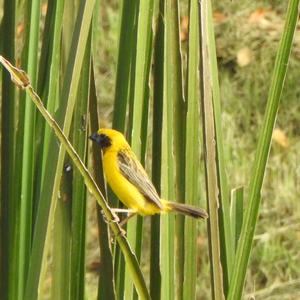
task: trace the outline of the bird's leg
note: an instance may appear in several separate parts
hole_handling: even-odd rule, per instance
[[[101,210],[101,214],[102,214],[104,220],[107,224],[111,222],[118,223],[120,222],[120,218],[118,217],[117,213],[125,213],[130,214],[134,212],[132,209],[115,208],[111,208],[112,214],[113,212],[114,219],[112,220],[107,220],[107,219],[103,211],[104,210]]]
[[[136,215],[136,212],[129,212],[128,216],[122,220],[119,224],[119,225],[121,228],[127,223],[129,219]]]
[[[113,210],[112,209],[113,217],[115,217],[111,220],[108,220],[103,210],[100,210],[101,213],[104,221],[107,225],[108,224],[112,222],[113,223],[117,223],[121,220],[120,219],[116,213],[115,214]]]
[[[126,213],[128,214],[126,218],[119,223],[120,227],[124,227],[122,226],[125,225],[129,219],[133,217],[136,213],[135,210],[126,208],[112,208],[111,210],[115,213]]]
[[[125,218],[120,222],[119,221],[119,226],[121,227],[126,224],[128,220],[136,214],[136,211],[132,209],[115,208],[114,208],[110,210],[114,211],[112,212],[115,213],[127,213],[127,217]]]
[[[118,212],[124,213],[128,213],[128,216],[125,218],[120,222],[119,223],[120,229],[120,233],[117,235],[112,234],[112,238],[111,241],[114,242],[116,237],[120,234],[124,236],[126,235],[126,230],[122,228],[125,225],[129,219],[136,215],[136,212],[134,210],[128,209],[112,209],[112,210],[115,214],[116,210]]]
[[[102,210],[101,212],[102,214],[105,222],[108,224],[110,222],[118,222],[121,230],[120,234],[125,235],[126,233],[126,231],[121,227],[127,223],[127,221],[135,215],[137,215],[136,214],[135,210],[131,209],[113,208],[111,208],[111,210],[114,216],[114,220],[110,221],[108,221],[103,212]],[[120,222],[120,220],[116,213],[126,213],[129,215],[125,218]],[[115,237],[112,237],[112,239],[113,241]]]
[[[135,210],[130,209],[118,208],[111,208],[111,212],[112,211],[115,213],[128,213],[128,214],[133,212]]]

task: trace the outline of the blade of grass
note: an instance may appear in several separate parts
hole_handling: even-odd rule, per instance
[[[100,250],[101,268],[106,272],[100,272],[99,276],[98,291],[98,299],[112,299],[112,300],[116,299],[115,284],[113,261],[113,259],[110,242],[109,230],[108,226],[98,208],[98,217],[99,239]],[[96,132],[99,127],[98,115],[97,102],[95,81],[93,67],[92,63],[91,74],[89,111],[90,115],[90,124],[91,132]],[[101,158],[99,154],[99,147],[94,142],[92,145],[92,157],[94,172],[94,177],[97,185],[100,189],[104,195],[107,195],[106,190],[102,166],[102,162]]]
[[[223,280],[223,272],[221,262],[221,253],[219,235],[219,220],[218,215],[219,205],[219,199],[218,195],[219,191],[218,180],[217,151],[215,146],[216,136],[215,122],[214,118],[213,93],[212,87],[213,87],[211,70],[210,66],[212,53],[209,51],[208,32],[208,24],[207,15],[209,14],[208,1],[201,1],[199,4],[200,30],[200,77],[201,75],[200,88],[202,109],[203,133],[205,160],[206,183],[207,197],[207,204],[209,216],[208,223],[209,245],[211,269],[211,279],[212,299],[224,299]]]
[[[61,48],[61,35],[64,6],[64,0],[62,1],[51,1],[48,5],[43,37],[40,62],[39,63],[39,69],[38,90],[45,96],[45,104],[49,112],[53,114],[57,108],[59,100],[58,101],[58,96],[60,85],[60,77],[58,74],[60,70]],[[38,113],[36,125],[36,136],[40,139],[37,143],[37,155],[35,171],[36,172],[35,189],[35,210],[34,223],[36,220],[37,213],[39,206],[43,205],[48,206],[44,198],[40,204],[42,184],[45,178],[45,173],[49,177],[49,173],[45,170],[48,156],[51,132],[49,127],[45,126],[45,122],[42,116]],[[40,281],[45,284],[45,289],[47,289],[46,283],[47,269],[47,264],[43,263],[41,270]],[[45,249],[49,249],[50,247],[46,241]],[[44,290],[42,286],[40,290]]]
[[[276,58],[272,77],[267,101],[267,105],[265,115],[260,134],[254,163],[249,185],[248,205],[245,212],[245,217],[237,250],[235,263],[229,293],[227,298],[231,300],[241,298],[249,259],[258,215],[261,196],[261,191],[271,144],[271,138],[276,119],[282,91],[286,74],[293,38],[297,23],[299,11],[299,0],[290,0],[288,4],[286,19]]]
[[[157,24],[155,36],[154,53],[154,72],[153,79],[154,83],[153,92],[153,124],[152,147],[152,181],[159,194],[161,194],[161,174],[162,152],[162,132],[163,118],[162,120],[163,112],[163,93],[164,81],[163,77],[164,65],[164,24],[163,20],[164,2],[158,0],[155,4],[157,6]],[[151,216],[151,242],[150,265],[150,294],[152,299],[160,299],[161,291],[161,276],[159,263],[160,259],[160,215]]]
[[[71,215],[72,193],[72,183],[73,171],[70,164],[65,164],[62,177],[61,184],[60,194],[54,214],[53,227],[53,248],[51,252],[52,256],[52,276],[53,278],[51,284],[51,299],[70,299],[71,270],[70,266],[71,252]]]
[[[199,203],[199,183],[198,178],[200,153],[199,152],[199,78],[199,74],[198,70],[199,62],[199,29],[198,6],[197,0],[191,0],[189,4],[189,29],[188,52],[187,81],[187,112],[186,123],[186,146],[185,161],[186,165],[185,176],[185,195],[186,203],[197,206]],[[197,221],[191,218],[186,218],[184,231],[189,234],[184,236],[184,272],[183,295],[183,299],[196,299],[197,258]]]
[[[57,41],[52,40],[55,34],[56,34],[57,24],[59,24],[60,16],[59,12],[63,13],[63,9],[59,9],[59,3],[64,3],[64,1],[57,3],[57,1],[50,1],[47,6],[47,11],[45,19],[44,30],[42,36],[42,44],[40,52],[40,59],[39,63],[38,76],[37,90],[47,101],[46,97],[49,90],[49,81],[50,73],[48,68],[50,63],[53,59],[52,58],[52,53],[56,50],[60,50],[59,47],[53,50],[53,43]],[[40,116],[38,115],[37,120]]]
[[[144,111],[144,106],[148,107],[149,85],[149,75],[152,50],[151,48],[152,44],[152,29],[153,9],[154,1],[152,0],[145,2],[141,2],[139,8],[137,39],[137,47],[135,75],[134,96],[132,143],[132,147],[139,158],[142,157],[141,137],[143,133],[142,130],[142,120],[144,116],[143,112]]]
[[[19,238],[18,281],[18,294],[17,299],[23,299],[28,269],[28,265],[31,248],[33,226],[32,222],[33,194],[34,167],[35,151],[35,117],[36,109],[34,105],[27,96],[25,100],[24,134],[23,140],[22,171],[21,194],[22,200],[20,204],[20,225]],[[36,86],[37,76],[38,47],[40,20],[40,9],[41,5],[40,0],[35,0],[28,2],[28,10],[27,17],[25,21],[25,28],[28,28],[28,37],[26,41],[25,50],[23,54],[26,56],[26,68],[31,79],[33,86]]]
[[[94,195],[100,205],[119,244],[125,257],[125,260],[128,265],[139,296],[143,299],[150,299],[149,296],[144,279],[135,256],[132,251],[125,237],[121,234],[121,230],[118,224],[114,222],[115,216],[107,205],[106,201],[91,176],[87,169],[81,161],[79,157],[59,126],[45,108],[41,100],[35,92],[30,84],[28,78],[24,72],[14,67],[0,55],[0,61],[10,73],[16,85],[26,90],[26,92],[30,94],[31,98],[49,125],[53,130],[59,140],[65,148],[73,162],[84,178],[89,191]]]
[[[60,38],[62,25],[64,6],[64,0],[60,1],[52,1],[48,3],[46,19],[45,22],[39,67],[38,83],[37,88],[38,93],[42,94],[45,100],[45,105],[50,113],[54,113],[58,102],[57,94],[59,85],[59,76],[57,76],[60,63]],[[45,123],[43,118],[38,113],[36,123],[36,150],[37,156],[35,170],[35,202],[34,204],[36,209],[38,196],[40,193],[41,183],[43,179],[45,169],[46,157],[48,153],[50,130],[47,126],[45,129]]]
[[[76,22],[76,18],[74,18],[74,14],[77,15],[78,13],[78,7],[79,3],[82,3],[81,0],[64,0],[64,5],[63,26],[61,40],[62,45],[61,54],[61,66],[62,78],[65,78],[67,69],[68,62],[72,44],[72,39],[74,28]]]
[[[160,217],[161,221],[160,228],[161,228],[160,245],[160,257],[161,279],[161,299],[174,299],[175,295],[174,287],[175,271],[175,242],[174,238],[175,228],[174,214],[167,214]],[[174,179],[174,169],[175,169],[172,152],[173,145],[172,132],[172,118],[173,110],[172,101],[168,101],[164,97],[163,127],[162,136],[166,137],[162,141],[162,159],[161,172],[162,176],[161,185],[162,196],[167,199],[171,199],[175,197],[175,191],[173,187]],[[166,89],[164,89],[165,93],[166,96]]]
[[[94,8],[93,20],[92,31],[92,50],[94,58],[97,54],[98,56],[100,45],[100,39],[102,31],[102,25],[101,10],[100,8],[101,4],[101,0],[96,0]]]
[[[172,65],[174,57],[174,50],[171,46],[170,41],[172,34],[171,22],[172,14],[170,11],[173,7],[172,1],[165,1],[164,3],[163,18],[165,23],[164,30],[164,45],[163,82],[163,125],[162,136],[164,137],[162,141],[162,154],[161,177],[162,175],[161,185],[162,197],[169,199],[175,199],[174,176],[176,166],[174,160],[174,109],[173,88],[174,90],[173,73],[174,70]],[[161,275],[161,299],[175,299],[175,294],[174,284],[175,278],[175,219],[173,214],[161,215],[160,259]]]
[[[117,71],[114,102],[114,114],[112,127],[124,133],[125,131],[125,124],[127,107],[133,100],[134,96],[134,85],[136,53],[137,33],[137,23],[139,11],[139,0],[129,1],[122,0],[119,40]],[[124,296],[125,270],[124,260],[120,252],[120,248],[115,248],[115,273],[118,298],[122,300]],[[114,207],[123,206],[120,202],[108,187],[108,195],[110,202]],[[132,109],[129,109],[130,116],[132,113]],[[132,121],[132,117],[128,117],[130,122]],[[127,126],[129,127],[133,125],[132,124]]]
[[[42,202],[40,202],[38,210],[33,243],[30,266],[30,270],[27,282],[27,297],[34,300],[37,292],[37,288],[42,260],[42,256],[44,249],[44,242],[48,224],[49,213],[51,204],[50,220],[52,220],[56,199],[58,192],[60,179],[60,175],[62,170],[65,151],[57,148],[55,137],[51,137],[49,143],[49,153],[48,160],[46,164],[47,176],[44,181],[41,196]],[[87,38],[91,22],[94,0],[89,1],[82,0],[73,35],[72,42],[71,51],[68,64],[61,97],[62,101],[59,109],[58,116],[59,123],[63,124],[64,131],[68,134],[70,127],[79,79],[84,53]]]
[[[47,106],[51,114],[56,112],[61,102],[59,96],[61,89],[61,78],[63,78],[66,68],[68,53],[71,45],[72,33],[74,29],[74,14],[77,15],[77,11],[75,7],[78,1],[64,0],[51,3],[48,9],[50,14],[51,5],[55,7],[53,12],[52,19],[53,29],[45,26],[45,36],[48,30],[54,30],[54,36],[51,45],[53,46],[52,55],[52,61],[50,69],[49,80],[50,84],[48,92]],[[52,284],[52,293],[53,297],[69,297],[69,281],[65,282],[65,278],[70,278],[69,267],[70,259],[63,260],[61,257],[67,249],[68,257],[71,256],[70,249],[70,242],[68,237],[61,243],[52,248],[50,235],[49,224],[54,223],[54,228],[57,232],[57,239],[66,226],[66,232],[70,233],[70,225],[67,221],[71,219],[64,216],[70,216],[70,207],[61,203],[56,206],[56,201],[54,205],[50,206],[50,214],[47,232],[41,269],[39,290],[41,290],[41,284],[46,283],[45,277],[47,276],[47,256],[52,253],[54,258],[53,265],[53,272],[52,276],[56,278]],[[38,213],[45,209],[49,209],[49,202],[53,202],[46,191],[47,197],[43,194],[43,184],[51,189],[55,175],[49,177],[44,175],[55,171],[55,163],[50,165],[49,162],[53,162],[57,160],[57,145],[54,145],[55,141],[54,136],[50,128],[46,126],[44,129],[44,134],[42,171],[42,175],[40,183],[40,189],[37,194],[37,199],[43,199],[43,203],[38,203]],[[64,180],[65,184],[71,185],[70,181]],[[52,197],[55,197],[55,191],[51,191]],[[68,194],[69,202],[72,196]],[[40,114],[39,119],[44,119]],[[40,64],[43,64],[42,57]],[[50,172],[49,167],[52,168]]]
[[[78,171],[74,169],[73,183],[72,206],[72,239],[71,248],[71,276],[70,291],[71,299],[77,300],[84,299],[85,273],[85,243],[86,221],[86,190],[83,179]],[[72,136],[73,144],[83,162],[87,162],[86,156],[87,142],[87,133],[88,129],[87,118],[90,81],[91,55],[91,33],[88,40],[83,63],[77,96],[76,106],[75,106],[73,122],[73,134]]]
[[[47,14],[51,14],[52,10],[52,6],[54,6],[52,16],[48,17],[52,19],[52,22],[48,25],[52,27],[45,27],[44,34],[45,37],[44,42],[42,50],[47,47],[44,44],[46,44],[50,36],[49,50],[44,50],[41,55],[40,68],[39,68],[41,76],[40,77],[40,82],[43,82],[42,78],[42,65],[44,60],[42,55],[49,56],[49,63],[46,65],[50,65],[49,70],[45,71],[47,74],[47,79],[44,80],[49,83],[49,87],[47,91],[44,87],[45,93],[43,94],[47,95],[46,101],[46,105],[47,109],[50,113],[54,113],[57,108],[58,104],[59,77],[57,74],[59,73],[59,69],[61,56],[60,39],[61,35],[63,18],[64,10],[64,0],[49,3],[48,8]],[[51,133],[48,127],[43,127],[45,132],[44,134],[43,149],[42,176],[41,183],[43,180],[49,147],[49,141]],[[51,31],[54,34],[50,34]],[[42,83],[39,84],[42,86]]]
[[[133,1],[129,1],[123,0],[121,9],[122,13],[120,25],[119,43],[119,47],[116,82],[115,91],[114,109],[113,128],[120,131],[124,132],[125,127],[125,123],[127,103],[129,102],[131,79],[130,81],[131,73],[135,71],[132,69],[133,59],[135,58],[136,44],[136,33],[134,29],[136,27],[138,15],[139,1],[135,0]]]
[[[17,283],[13,275],[16,273],[18,252],[18,248],[14,246],[14,240],[16,224],[18,223],[17,210],[19,199],[13,197],[13,191],[16,187],[14,185],[14,173],[15,129],[15,89],[10,83],[10,76],[6,72],[2,74],[1,121],[1,201],[1,224],[0,228],[1,232],[0,249],[0,293],[3,298],[9,299],[15,298],[17,289]],[[3,16],[1,24],[1,29],[2,52],[10,61],[15,62],[15,42],[16,4],[16,0],[7,0],[3,2]]]
[[[148,1],[141,1],[139,5],[138,25],[137,34],[136,58],[134,80],[134,96],[132,109],[132,120],[131,145],[133,150],[142,162],[144,159],[142,145],[146,145],[147,131],[142,131],[144,122],[144,129],[147,129],[147,123],[144,121],[148,119],[149,93],[149,82],[150,66],[152,50],[152,28],[153,10],[154,0]],[[138,217],[130,221],[127,226],[127,236],[139,260],[141,254],[142,236],[142,229],[143,223],[142,218]],[[129,276],[126,276],[128,270],[125,268],[125,299],[133,299],[133,294],[132,283]]]
[[[223,273],[224,294],[227,295],[233,266],[234,253],[233,240],[231,231],[230,216],[230,212],[229,193],[225,165],[222,130],[221,106],[219,82],[218,77],[218,71],[216,51],[214,32],[214,26],[212,8],[212,2],[207,0],[207,41],[210,63],[210,67],[212,86],[212,94],[215,129],[216,148],[217,176],[218,176],[219,202],[220,207],[219,212],[220,243],[222,244],[221,258]]]
[[[186,108],[183,93],[182,62],[181,61],[180,35],[179,20],[179,0],[169,0],[166,2],[165,19],[165,24],[166,54],[166,59],[168,60],[167,73],[167,80],[168,92],[167,101],[173,101],[173,111],[174,115],[173,122],[173,135],[175,167],[175,192],[176,198],[170,198],[170,200],[184,202],[185,194],[185,136]],[[176,299],[182,299],[184,275],[184,239],[182,238],[184,235],[184,217],[181,215],[176,215],[175,232],[176,236],[175,243],[176,253],[175,251],[176,259],[175,261]]]

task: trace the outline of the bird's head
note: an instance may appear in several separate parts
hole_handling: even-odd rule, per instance
[[[96,132],[92,134],[89,138],[93,141],[99,145],[104,152],[109,149],[109,150],[113,150],[113,149],[117,150],[120,148],[127,147],[128,144],[123,134],[115,130],[111,129],[101,128]]]

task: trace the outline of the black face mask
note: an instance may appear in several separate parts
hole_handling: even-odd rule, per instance
[[[107,135],[103,134],[99,134],[96,132],[97,133],[93,133],[89,138],[93,141],[97,143],[103,150],[111,146],[112,145],[111,140]]]

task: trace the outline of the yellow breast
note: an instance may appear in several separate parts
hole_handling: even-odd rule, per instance
[[[148,201],[145,198],[133,184],[132,184],[120,173],[118,164],[117,151],[106,151],[103,156],[103,166],[106,179],[109,185],[113,191],[123,204],[127,207],[137,212],[142,215],[150,215],[160,212],[159,208]]]

